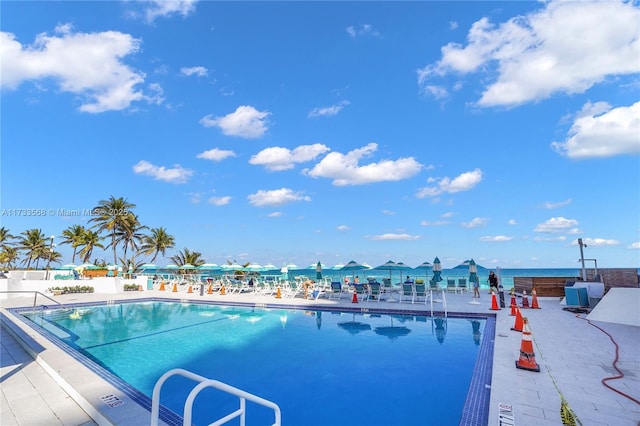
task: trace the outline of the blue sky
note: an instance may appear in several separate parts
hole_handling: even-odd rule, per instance
[[[320,261],[330,266],[354,259],[375,266],[391,259],[415,266],[438,256],[446,269],[472,258],[486,267],[579,267],[578,237],[586,241],[585,257],[597,259],[599,267],[640,267],[640,8],[637,2],[222,2],[198,1],[2,2],[0,41],[2,97],[2,224],[15,235],[33,227],[55,236],[73,224],[86,225],[89,218],[64,215],[61,210],[83,211],[114,195],[135,204],[141,223],[150,227],[164,226],[176,239],[176,249],[198,250],[207,261],[221,264],[227,261],[307,265]],[[20,209],[39,209],[45,213],[35,218],[16,213]],[[60,246],[67,263],[71,258],[69,246]]]

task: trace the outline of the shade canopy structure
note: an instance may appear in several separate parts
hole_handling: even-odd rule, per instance
[[[273,264],[269,263],[267,265],[266,263],[263,267],[265,271],[274,271],[278,269],[278,267]]]
[[[160,269],[169,270],[178,270],[180,267],[178,265],[172,264],[170,264]]]
[[[439,282],[443,280],[441,276],[442,270],[442,266],[440,261],[438,257],[437,256],[434,260],[433,265],[433,279],[432,277],[433,282]]]
[[[235,263],[230,263],[222,265],[221,267],[223,270],[232,271],[242,271],[245,269],[244,266],[234,262]]]

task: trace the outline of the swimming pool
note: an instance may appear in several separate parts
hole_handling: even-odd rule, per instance
[[[155,383],[162,374],[173,368],[181,368],[225,382],[280,404],[284,425],[390,425],[435,424],[442,425],[475,424],[468,419],[485,418],[489,398],[484,385],[490,382],[490,361],[484,353],[491,346],[490,337],[493,318],[433,318],[415,313],[376,313],[359,311],[307,310],[153,301],[125,304],[84,306],[76,311],[47,310],[27,315],[43,332],[78,350],[144,394],[150,396]],[[210,390],[195,399],[194,424],[206,424],[237,408],[237,401]],[[179,414],[193,384],[177,377],[168,381],[163,389],[161,403]],[[257,406],[249,406],[247,424],[268,424],[273,418],[271,413]]]

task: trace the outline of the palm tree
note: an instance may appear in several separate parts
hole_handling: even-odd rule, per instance
[[[173,262],[175,264],[179,266],[190,264],[197,267],[205,263],[205,260],[201,258],[202,254],[194,251],[193,252],[186,248],[182,249],[184,250],[178,252],[178,254],[170,258]]]
[[[75,257],[77,253],[78,247],[81,246],[86,232],[87,232],[85,227],[81,225],[73,225],[68,228],[62,232],[63,241],[59,244],[70,244],[73,249],[72,263],[75,263]]]
[[[140,244],[144,239],[146,235],[141,232],[149,227],[141,225],[137,215],[130,213],[116,234],[116,238],[117,244],[122,243],[124,248],[123,257],[126,261],[128,248],[130,247],[133,253],[132,258],[135,265],[135,258]]]
[[[31,262],[35,261],[37,269],[39,260],[44,257],[48,258],[49,253],[46,249],[46,242],[48,238],[45,236],[41,229],[34,228],[23,232],[18,238],[17,244],[18,250],[25,252],[25,259],[21,262],[26,265],[28,270],[31,266]]]
[[[146,255],[154,254],[150,262],[153,263],[160,252],[164,257],[167,249],[173,248],[175,245],[175,240],[173,236],[167,233],[166,229],[162,227],[150,229],[151,235],[145,236],[141,250]]]
[[[0,227],[0,250],[4,250],[12,244],[10,240],[14,239],[16,237],[11,234],[10,233],[8,229],[4,227]]]
[[[95,223],[94,227],[97,227],[99,233],[106,231],[111,235],[111,243],[106,247],[111,247],[113,251],[114,264],[117,264],[117,241],[116,239],[118,231],[124,228],[132,209],[136,207],[135,204],[130,203],[122,197],[118,198],[111,196],[108,200],[100,200],[98,206],[93,209],[93,214],[97,215],[88,221]]]
[[[9,269],[15,268],[15,263],[19,257],[19,253],[18,248],[14,247],[6,246],[0,249],[0,265],[1,265]]]
[[[82,262],[84,263],[88,262],[91,256],[94,249],[97,248],[105,249],[104,245],[100,243],[104,238],[97,232],[90,230],[86,230],[82,238],[78,247],[81,247],[79,254],[82,258]]]

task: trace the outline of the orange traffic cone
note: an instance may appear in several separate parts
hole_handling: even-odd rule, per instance
[[[276,295],[275,297],[279,299],[282,297],[281,294],[281,289],[279,286],[277,289]]]
[[[226,286],[222,285],[220,291],[220,295],[225,295],[226,292],[225,287]]]
[[[207,293],[209,294],[213,294],[213,288],[211,284],[210,284],[208,288],[208,289]]]
[[[523,369],[536,372],[540,372],[540,368],[535,359],[535,354],[533,348],[533,343],[529,326],[527,318],[523,316],[523,332],[520,351],[520,355],[519,360],[515,361],[516,368]]]
[[[516,305],[516,316],[514,326],[510,329],[514,331],[522,332],[523,328],[523,318],[521,314],[520,310]]]
[[[532,299],[531,308],[534,309],[540,309],[538,302],[537,295],[535,288],[533,288],[532,291]]]
[[[191,284],[190,286],[189,284],[187,293],[193,293],[193,289]]]
[[[160,285],[160,286],[159,290],[161,291],[165,291],[165,284],[163,280]]]
[[[352,303],[358,303],[357,292],[354,291],[352,299]]]
[[[511,309],[510,316],[516,316],[517,304],[517,302],[515,294],[515,291],[512,287],[511,294],[511,300],[510,305]]]
[[[492,297],[492,304],[490,310],[500,310],[500,308],[498,305],[496,296],[495,292],[491,291]]]
[[[172,292],[176,292],[178,291],[177,288],[177,283],[174,283],[173,289]]]
[[[529,301],[527,295],[526,290],[523,290],[522,301],[522,308],[529,308]]]

